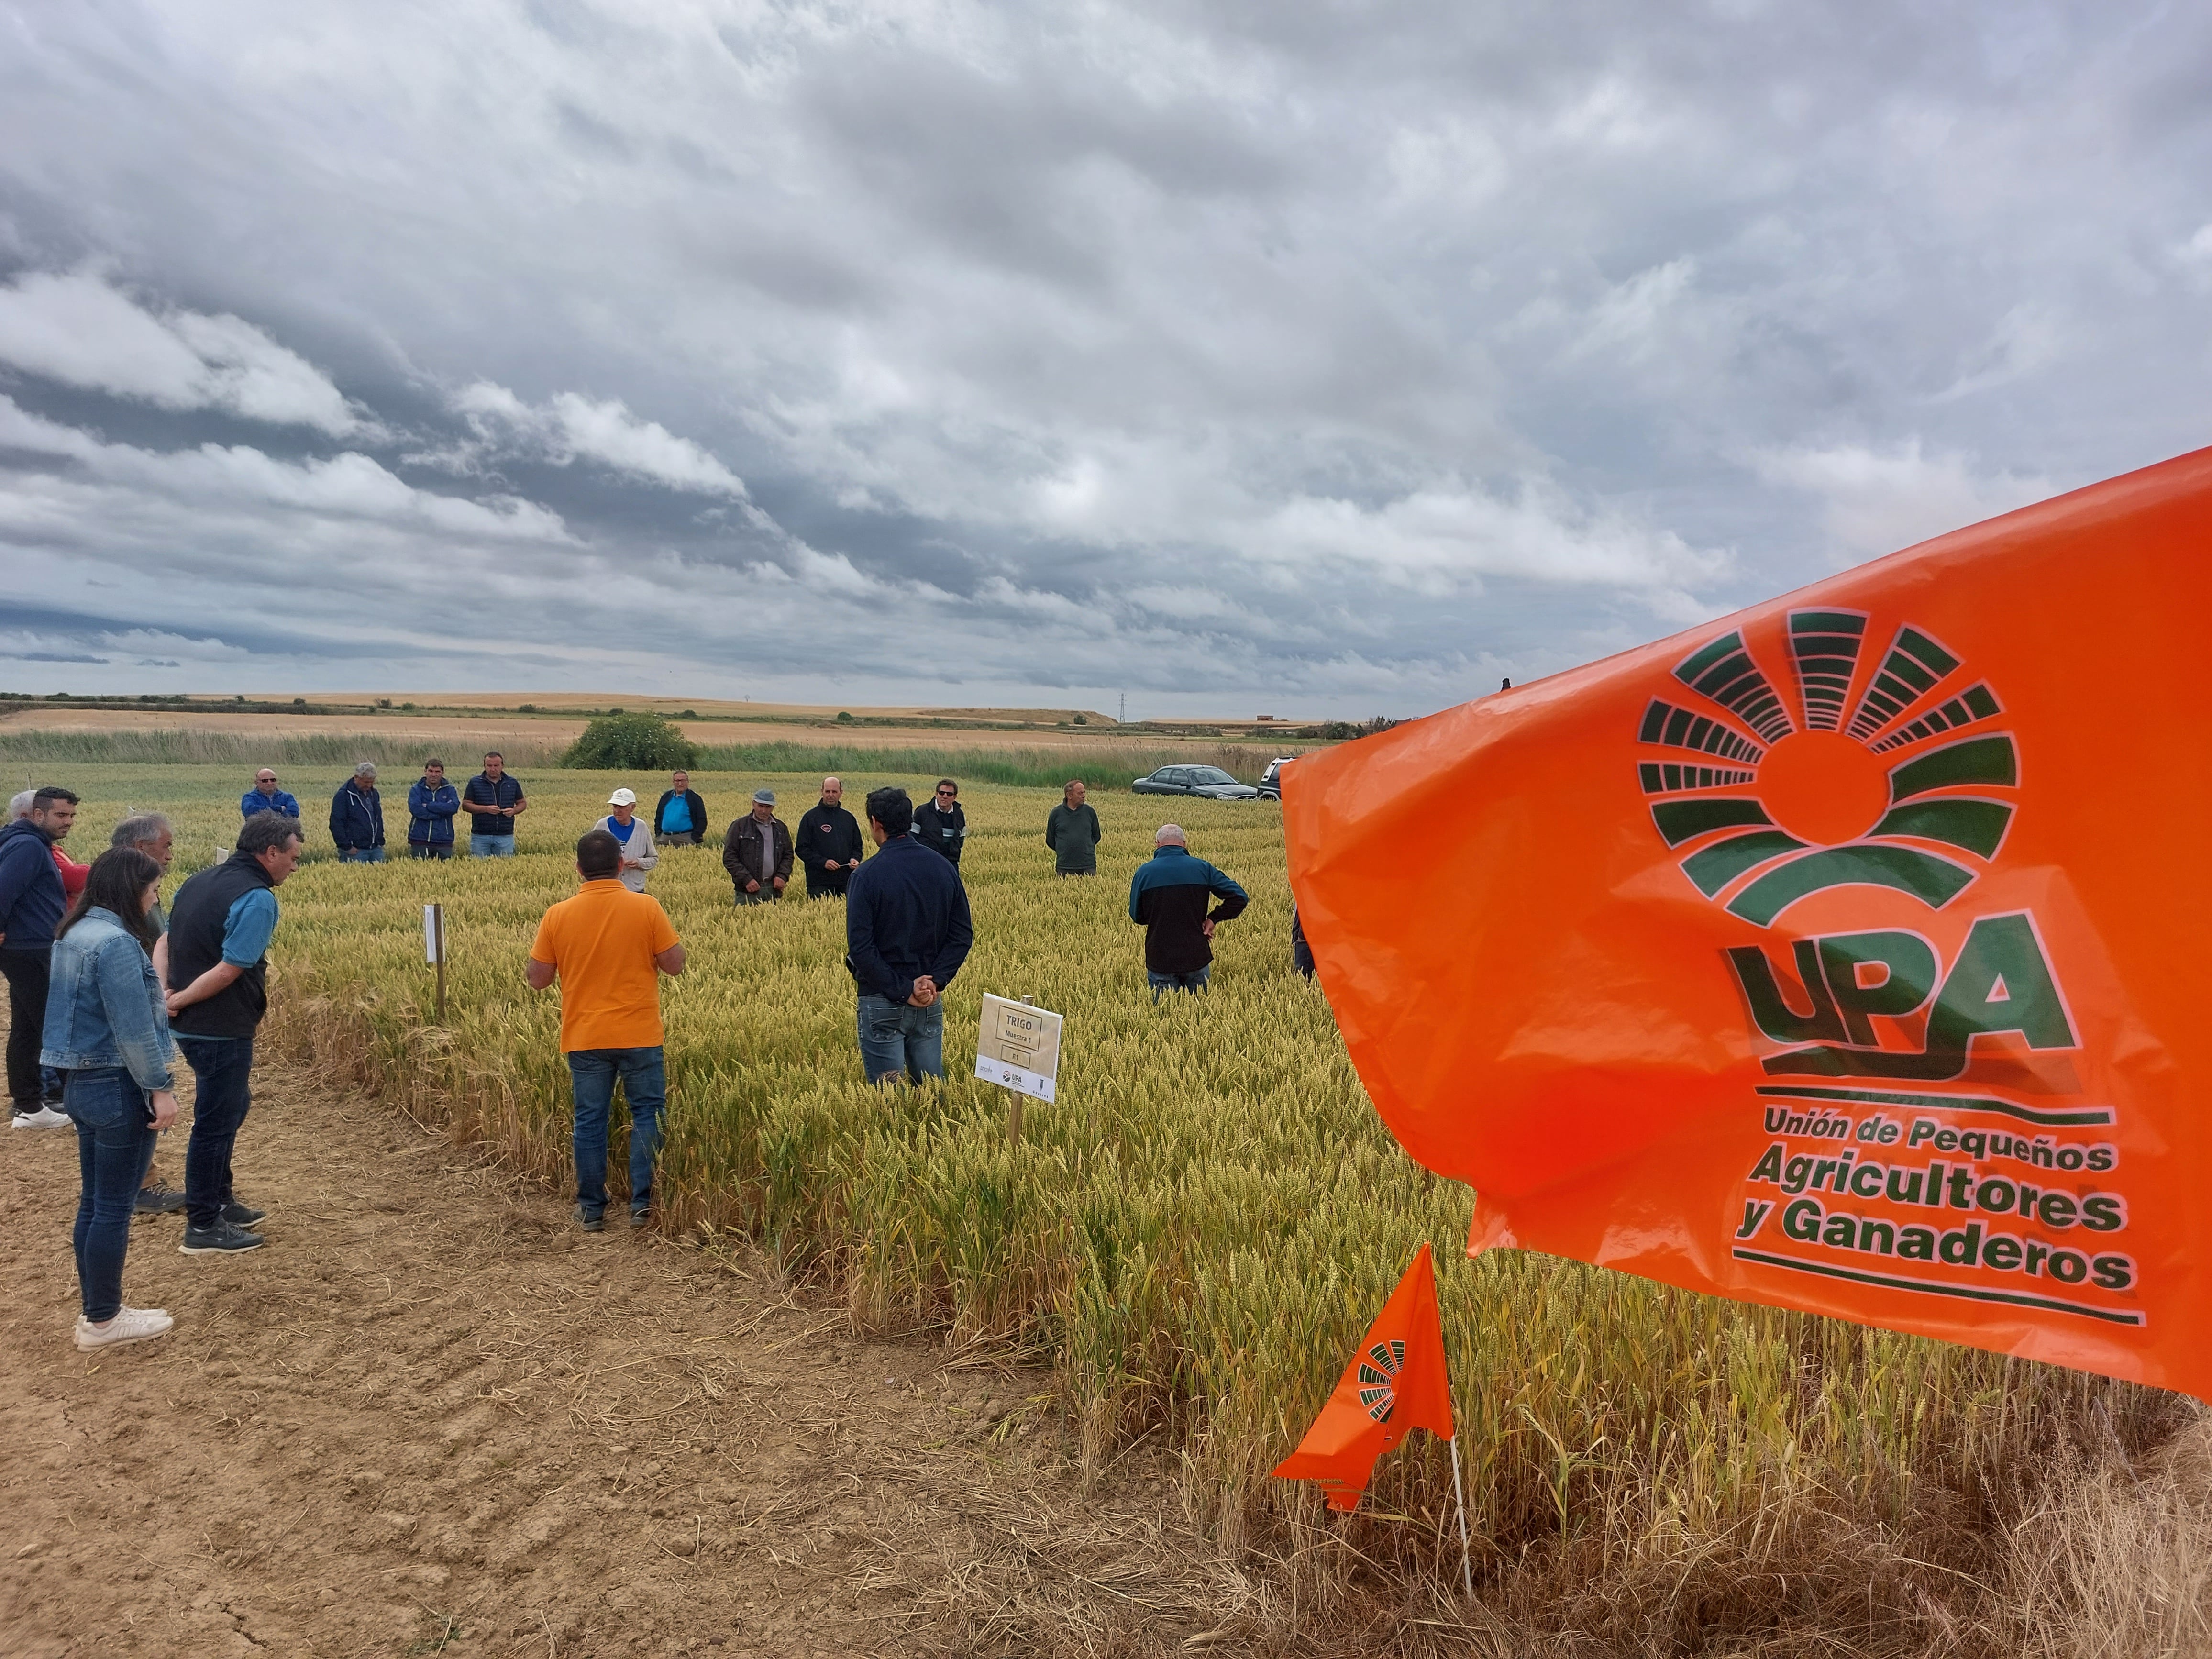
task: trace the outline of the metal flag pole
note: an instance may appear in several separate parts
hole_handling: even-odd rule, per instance
[[[1471,1553],[1455,1430],[1449,1442],[1462,1550],[1463,1585],[1468,1595],[1472,1596]]]

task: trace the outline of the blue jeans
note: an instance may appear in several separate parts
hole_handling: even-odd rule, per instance
[[[470,854],[475,858],[492,858],[512,857],[515,855],[514,837],[511,835],[487,835],[472,832],[470,837]]]
[[[1167,991],[1175,990],[1200,993],[1206,989],[1210,977],[1210,964],[1191,972],[1181,974],[1161,974],[1147,970],[1146,977],[1156,1004]]]
[[[665,1073],[662,1046],[568,1051],[566,1056],[571,1072],[574,1102],[573,1152],[577,1172],[579,1207],[586,1218],[602,1216],[608,1202],[605,1184],[609,1123],[616,1079],[619,1076],[630,1113],[629,1202],[633,1213],[642,1214],[650,1209],[653,1173],[663,1132],[662,1119],[665,1097]]]
[[[943,1004],[941,999],[924,1009],[865,993],[858,997],[857,1017],[858,1040],[867,1081],[875,1085],[896,1080],[902,1076],[913,1081],[943,1077]]]
[[[151,1161],[156,1139],[149,1112],[148,1097],[125,1067],[76,1069],[67,1076],[65,1109],[75,1121],[80,1153],[81,1198],[72,1235],[83,1317],[98,1324],[116,1317],[122,1307],[122,1277],[137,1194]]]
[[[193,1072],[197,1085],[192,1124],[185,1154],[186,1224],[196,1230],[213,1227],[234,1196],[232,1158],[235,1140],[250,1109],[249,1080],[253,1055],[253,1038],[216,1038],[177,1034],[176,1044]]]
[[[368,864],[385,862],[385,849],[380,847],[339,849],[340,862]]]

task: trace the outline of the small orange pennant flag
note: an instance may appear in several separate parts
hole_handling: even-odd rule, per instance
[[[1355,1509],[1369,1482],[1375,1462],[1418,1426],[1449,1440],[1455,1431],[1431,1249],[1424,1243],[1297,1449],[1272,1472],[1276,1478],[1315,1480],[1322,1486],[1329,1508],[1346,1511]]]

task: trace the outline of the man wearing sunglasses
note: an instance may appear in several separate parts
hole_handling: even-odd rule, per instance
[[[957,799],[958,790],[956,781],[948,778],[939,781],[933,799],[921,806],[915,814],[914,837],[958,866],[969,830]]]
[[[278,788],[277,777],[273,769],[264,768],[258,772],[254,786],[241,796],[240,808],[242,818],[250,818],[259,812],[273,811],[296,820],[301,817],[298,800],[291,794]]]

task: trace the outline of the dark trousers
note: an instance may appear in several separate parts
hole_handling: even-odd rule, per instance
[[[235,1140],[250,1109],[249,1081],[253,1054],[253,1038],[213,1038],[178,1034],[176,1043],[193,1072],[197,1085],[193,1121],[185,1155],[186,1218],[190,1227],[204,1229],[214,1226],[234,1196],[232,1158]]]
[[[663,832],[655,831],[657,838],[662,844],[684,844],[698,845],[702,844],[703,832],[695,830],[684,831]]]
[[[574,1103],[573,1152],[577,1170],[579,1209],[588,1218],[602,1216],[608,1201],[605,1182],[610,1118],[616,1082],[620,1080],[630,1112],[629,1202],[633,1213],[645,1214],[651,1207],[653,1172],[662,1135],[662,1115],[666,1093],[664,1048],[658,1047],[568,1051],[566,1056],[571,1072]]]
[[[846,896],[852,872],[849,868],[833,872],[819,871],[811,866],[805,869],[806,892],[809,897],[835,896],[842,897]]]
[[[122,1307],[122,1278],[137,1194],[152,1157],[156,1138],[148,1110],[148,1098],[125,1067],[99,1067],[71,1072],[66,1085],[66,1108],[75,1122],[80,1152],[81,1198],[72,1237],[84,1319],[99,1324],[116,1317]]]
[[[40,1062],[49,986],[50,946],[32,950],[0,949],[0,975],[5,975],[9,994],[10,1027],[5,1050],[9,1092],[16,1111],[36,1111],[48,1097]]]
[[[410,841],[409,845],[410,854],[412,859],[448,860],[454,855],[452,843],[431,843]]]

